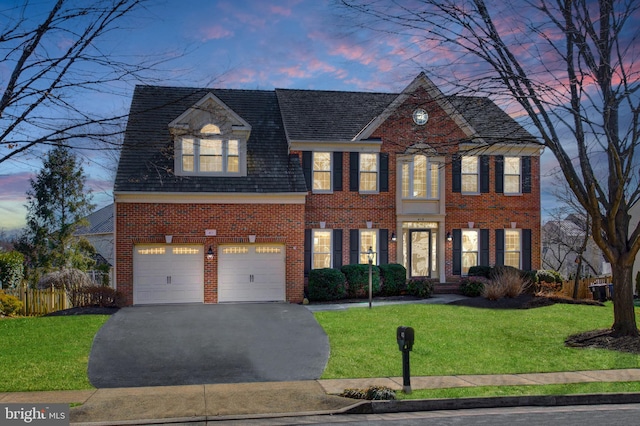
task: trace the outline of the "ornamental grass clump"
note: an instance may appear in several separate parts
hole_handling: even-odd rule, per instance
[[[519,296],[527,289],[530,284],[528,280],[524,279],[518,270],[514,268],[502,268],[494,274],[491,282],[485,285],[482,294],[486,298],[490,300],[497,300],[504,297],[511,298],[515,298]]]

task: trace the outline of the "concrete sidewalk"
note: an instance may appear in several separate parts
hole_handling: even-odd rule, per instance
[[[135,388],[118,388],[76,391],[9,393],[0,393],[0,404],[15,403],[59,403],[82,404],[71,409],[71,422],[75,424],[144,424],[178,422],[201,422],[221,420],[352,413],[412,411],[500,406],[533,405],[562,405],[588,403],[640,403],[640,394],[600,395],[561,397],[466,398],[451,400],[399,401],[392,403],[374,403],[343,398],[336,395],[347,388],[366,388],[372,385],[382,385],[397,390],[402,389],[402,377],[356,379],[315,380],[292,382],[268,382]],[[640,381],[640,369],[625,369],[552,373],[493,375],[472,375],[411,377],[412,390],[482,386],[535,385],[572,383]]]

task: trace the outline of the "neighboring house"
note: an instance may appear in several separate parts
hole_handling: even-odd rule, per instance
[[[372,247],[375,264],[400,263],[406,266],[408,277],[431,277],[442,283],[455,282],[474,265],[509,264],[524,269],[540,269],[540,143],[490,100],[478,97],[447,97],[422,73],[401,94],[279,89],[271,91],[139,86],[135,90],[115,185],[116,285],[130,304],[191,302],[281,301],[302,302],[307,273],[313,268],[340,268],[343,264],[367,263],[367,250]]]
[[[109,282],[113,285],[112,269],[114,262],[114,205],[110,204],[97,210],[86,217],[88,225],[79,229],[75,234],[84,237],[92,244],[96,251],[96,259],[97,264],[105,264],[109,266]],[[96,271],[91,271],[94,275],[96,277]],[[96,278],[97,281],[101,281]]]
[[[542,269],[549,269],[557,271],[566,278],[574,277],[577,272],[579,251],[584,243],[585,231],[584,221],[574,215],[570,215],[563,220],[555,220],[546,222],[542,228]],[[581,277],[598,276],[610,273],[610,266],[605,260],[602,252],[593,239],[589,238],[584,252],[582,256],[583,259]]]

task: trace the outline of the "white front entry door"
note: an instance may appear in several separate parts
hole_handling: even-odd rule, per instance
[[[218,265],[218,302],[251,302],[284,301],[286,297],[286,287],[285,246],[277,244],[257,244],[220,245],[218,249],[219,260]]]
[[[150,244],[148,245],[135,245],[134,250],[134,304],[199,303],[204,303],[204,259],[203,246],[197,245]]]

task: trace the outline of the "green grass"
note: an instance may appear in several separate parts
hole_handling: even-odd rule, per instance
[[[87,376],[88,357],[93,339],[96,333],[109,317],[105,315],[82,315],[76,316],[41,317],[6,319],[0,320],[0,392],[59,390],[92,389]]]
[[[559,395],[590,394],[640,392],[640,382],[613,382],[611,383],[589,383],[542,385],[518,386],[491,386],[460,388],[433,389],[427,390],[415,390],[410,394],[405,394],[401,392],[396,393],[397,399],[437,399],[460,398],[506,396]]]
[[[633,368],[640,368],[640,356],[608,350],[569,348],[564,346],[564,340],[569,335],[585,331],[610,327],[613,317],[611,304],[604,307],[558,304],[548,307],[526,310],[494,310],[442,305],[400,305],[368,308],[354,308],[344,311],[316,312],[315,316],[329,336],[331,351],[329,362],[322,379],[402,376],[402,357],[396,343],[396,329],[399,325],[414,327],[416,342],[410,356],[412,376],[475,374],[503,374]]]

